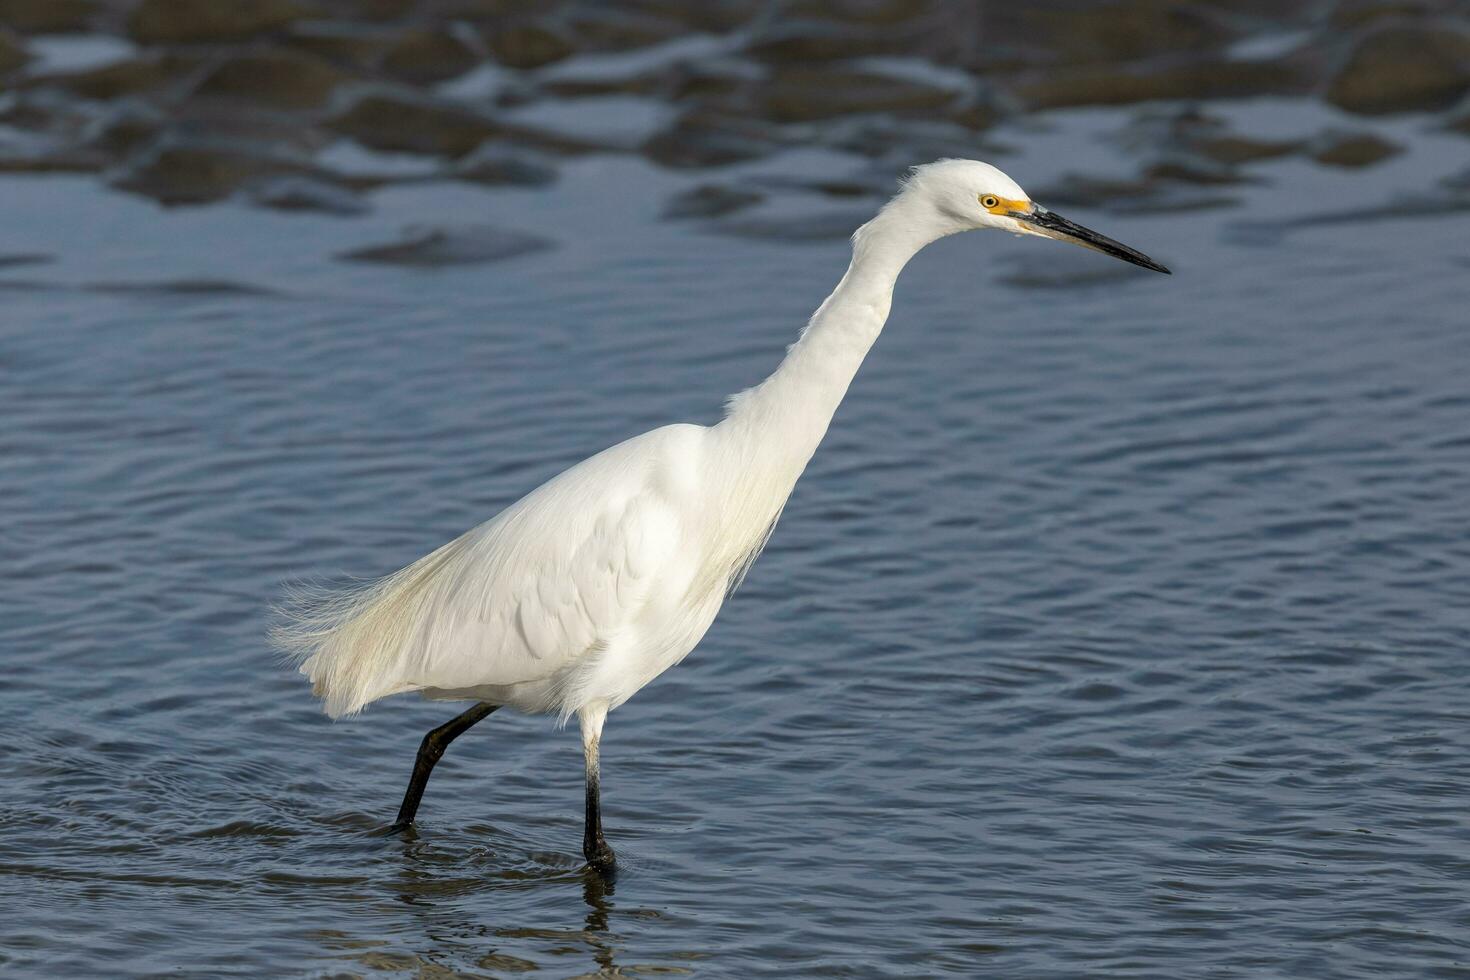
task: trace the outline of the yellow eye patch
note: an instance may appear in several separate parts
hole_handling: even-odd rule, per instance
[[[995,195],[984,194],[978,197],[981,206],[991,213],[1002,216],[1012,212],[1028,212],[1031,207],[1031,202],[1025,200],[1001,198]]]

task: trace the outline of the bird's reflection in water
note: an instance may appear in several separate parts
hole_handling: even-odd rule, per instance
[[[561,974],[576,977],[622,976],[617,960],[624,947],[624,938],[610,929],[615,884],[588,866],[571,864],[566,855],[522,852],[517,861],[513,849],[492,846],[443,847],[411,830],[396,839],[400,846],[392,848],[391,872],[378,879],[386,895],[398,909],[395,928],[376,931],[370,938],[327,929],[317,933],[332,956],[350,959],[372,970],[391,969],[506,970],[518,971],[555,966],[564,971],[582,950],[592,962]],[[585,910],[579,929],[568,918],[576,909],[570,888],[580,884]]]
[[[583,869],[583,898],[588,908],[585,923],[586,940],[592,950],[594,960],[605,974],[617,974],[614,954],[618,937],[609,931],[609,912],[613,907],[609,900],[614,895],[615,883],[590,867]]]

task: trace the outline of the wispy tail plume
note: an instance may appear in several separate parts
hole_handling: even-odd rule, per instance
[[[456,543],[452,542],[411,565],[383,579],[336,589],[303,582],[288,585],[269,633],[270,642],[313,682],[313,692],[323,699],[325,712],[334,719],[355,714],[370,702],[391,694],[414,689],[418,686],[405,681],[406,656],[423,627],[432,596],[435,573],[455,555]]]

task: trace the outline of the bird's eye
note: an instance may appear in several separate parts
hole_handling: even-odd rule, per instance
[[[996,196],[990,195],[984,195],[980,197],[980,202],[985,209],[995,209],[999,204],[999,200]]]

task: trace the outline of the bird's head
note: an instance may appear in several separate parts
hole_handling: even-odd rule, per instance
[[[1036,203],[1006,174],[990,164],[974,160],[948,159],[914,168],[899,199],[931,207],[942,234],[981,229],[996,229],[1018,234],[1036,235],[1077,244],[1151,270],[1167,274],[1170,270],[1138,251],[1075,223]]]

